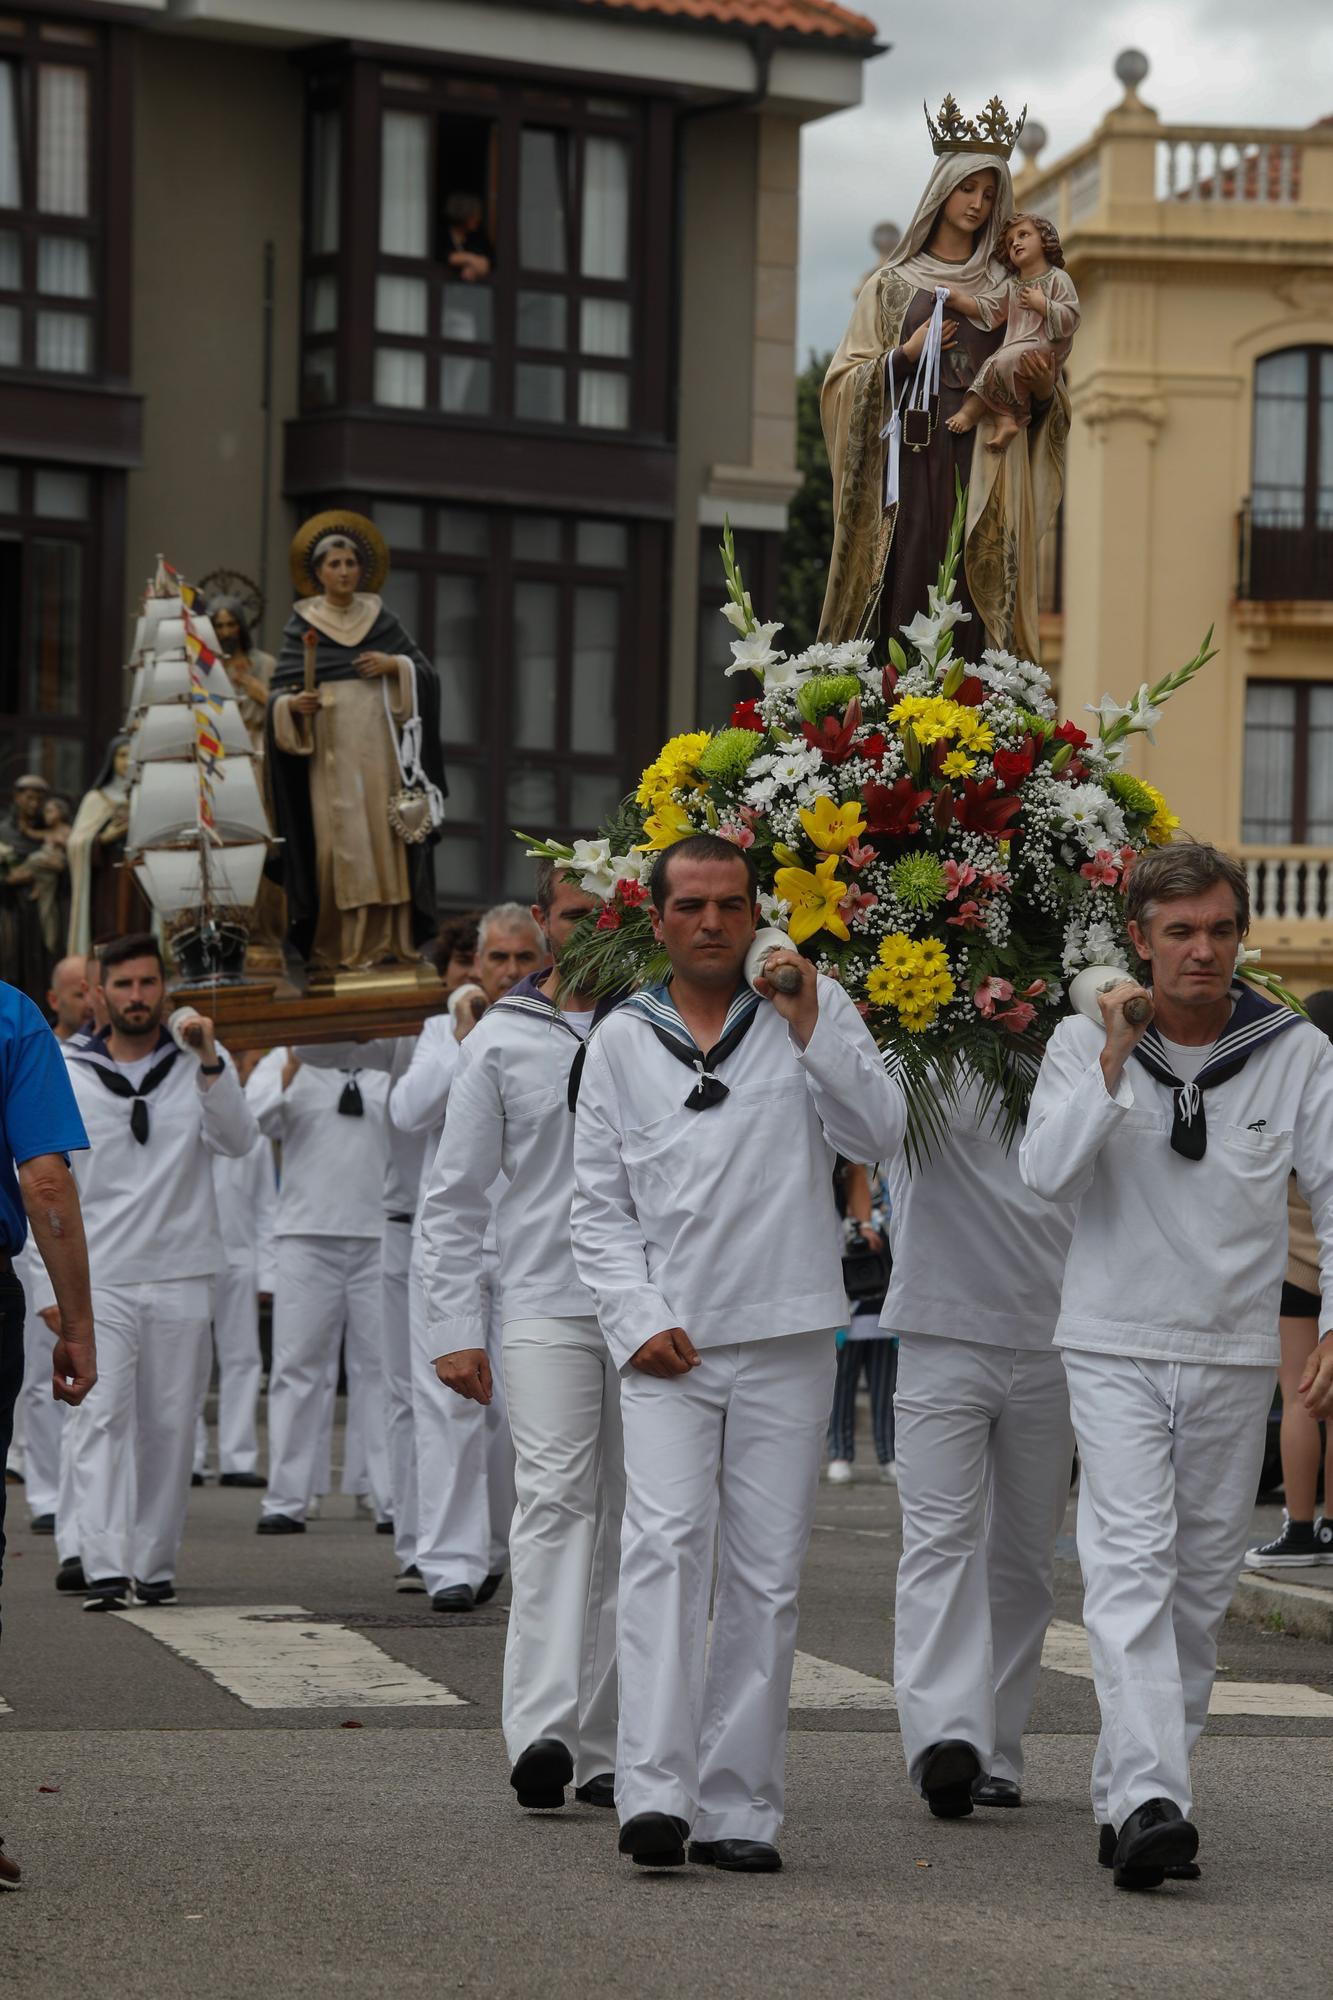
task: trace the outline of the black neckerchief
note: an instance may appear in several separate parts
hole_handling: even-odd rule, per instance
[[[336,1108],[338,1115],[362,1118],[364,1114],[364,1106],[358,1082],[359,1070],[344,1071],[346,1079]]]
[[[719,1039],[707,1053],[702,1053],[673,1002],[666,983],[641,990],[625,1004],[644,1017],[663,1046],[685,1066],[697,1071],[698,1081],[684,1103],[684,1108],[699,1112],[715,1107],[729,1097],[729,1089],[714,1073],[717,1066],[735,1051],[752,1027],[759,1005],[759,997],[747,986],[740,989],[731,1002]]]
[[[1207,1150],[1207,1124],[1202,1092],[1238,1075],[1259,1045],[1298,1023],[1303,1018],[1290,1009],[1261,998],[1253,988],[1237,981],[1231,989],[1236,1002],[1229,1024],[1214,1045],[1208,1059],[1192,1083],[1185,1084],[1173,1070],[1157,1026],[1151,1024],[1133,1052],[1142,1066],[1173,1091],[1173,1118],[1170,1147],[1188,1161],[1202,1160]]]
[[[554,1002],[540,989],[553,970],[549,964],[540,971],[527,975],[488,1009],[523,1013],[559,1026],[577,1039],[579,1045],[574,1054],[567,1082],[566,1100],[569,1113],[575,1113],[590,1039],[594,1029],[621,1004],[625,994],[618,989],[597,999],[587,1036],[582,1035],[570,1025]]]
[[[83,1048],[71,1051],[70,1060],[80,1060],[94,1073],[105,1088],[118,1097],[131,1099],[130,1131],[140,1145],[146,1144],[150,1134],[149,1110],[145,1099],[167,1076],[181,1052],[166,1029],[162,1027],[153,1055],[165,1050],[162,1056],[146,1073],[137,1087],[124,1075],[110,1054],[108,1043],[109,1029],[90,1037]]]

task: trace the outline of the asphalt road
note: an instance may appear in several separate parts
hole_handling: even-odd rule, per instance
[[[1097,1712],[1092,1685],[1076,1671],[1080,1598],[1072,1539],[1061,1542],[1058,1669],[1043,1670],[1033,1722],[1025,1809],[936,1823],[907,1786],[888,1687],[897,1514],[894,1492],[861,1468],[852,1487],[823,1490],[802,1599],[802,1706],[793,1709],[781,1876],[645,1875],[615,1856],[613,1815],[583,1807],[526,1816],[513,1804],[497,1717],[505,1599],[460,1622],[394,1590],[389,1546],[339,1498],[301,1540],[254,1537],[254,1496],[210,1487],[193,1495],[177,1608],[128,1619],[89,1616],[52,1590],[53,1546],[29,1533],[14,1489],[0,1698],[0,1831],[26,1873],[23,1891],[0,1898],[0,1989],[14,2000],[65,2000],[71,1992],[212,2000],[304,1995],[675,1996],[901,1995],[1170,1996],[1327,1996],[1333,1738],[1333,1648],[1236,1625],[1225,1632],[1222,1681],[1250,1711],[1214,1717],[1196,1760],[1203,1882],[1128,1897],[1096,1865],[1086,1786]],[[274,1693],[298,1706],[255,1707]]]

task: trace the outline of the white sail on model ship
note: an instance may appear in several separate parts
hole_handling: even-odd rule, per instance
[[[186,983],[242,979],[260,882],[272,839],[249,738],[210,621],[197,606],[196,593],[160,557],[152,594],[146,598],[134,639],[130,709],[132,768],[127,845],[140,886],[158,916]]]

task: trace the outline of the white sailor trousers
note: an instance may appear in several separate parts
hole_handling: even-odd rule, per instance
[[[515,1320],[503,1325],[502,1354],[508,1412],[515,1454],[516,1504],[509,1545],[513,1592],[505,1652],[502,1721],[511,1763],[538,1737],[556,1737],[571,1751],[576,1785],[614,1770],[616,1758],[616,1602],[624,1481],[619,1379],[594,1317]]]
[[[211,1279],[189,1278],[93,1289],[92,1304],[97,1337],[97,1380],[69,1431],[72,1479],[81,1557],[88,1582],[121,1577],[151,1584],[173,1579],[188,1505],[196,1413],[210,1358]]]
[[[1188,1817],[1191,1807],[1189,1758],[1205,1723],[1216,1666],[1217,1639],[1241,1567],[1251,1522],[1274,1383],[1273,1368],[1167,1362],[1065,1349],[1063,1354],[1081,1463],[1077,1542],[1084,1579],[1084,1614],[1102,1720],[1091,1791],[1097,1821],[1117,1827],[1146,1799],[1165,1796]]]
[[[419,1515],[416,1561],[429,1594],[465,1584],[475,1590],[489,1574],[503,1574],[509,1565],[508,1543],[515,1502],[513,1446],[508,1425],[501,1354],[501,1329],[488,1273],[483,1278],[489,1321],[487,1347],[494,1383],[492,1404],[482,1405],[464,1398],[441,1383],[434,1370],[433,1335],[427,1324],[424,1293],[414,1257],[411,1291],[414,1407]]]
[[[418,1533],[417,1477],[412,1389],[412,1356],[409,1287],[411,1241],[410,1222],[386,1219],[381,1250],[382,1339],[383,1398],[389,1505],[394,1527],[394,1548],[400,1567],[415,1564]]]
[[[257,1406],[262,1376],[262,1360],[259,1337],[258,1270],[253,1258],[226,1263],[216,1276],[214,1299],[213,1339],[218,1371],[218,1462],[220,1473],[253,1473],[258,1465]]]
[[[273,1356],[268,1398],[269,1470],[262,1513],[302,1519],[317,1488],[322,1447],[332,1415],[340,1344],[345,1336],[349,1400],[358,1396],[364,1412],[367,1459],[372,1468],[372,1485],[385,1486],[381,1408],[378,1398],[381,1300],[379,1239],[286,1234],[277,1238],[273,1328]],[[374,1480],[377,1445],[379,1481]]]
[[[1022,1783],[1022,1741],[1037,1681],[1043,1639],[1053,1611],[1054,1543],[1069,1494],[1073,1442],[1064,1372],[1058,1352],[911,1334],[900,1337],[895,1411],[897,1468],[903,1542],[896,1587],[894,1678],[904,1752],[913,1783],[918,1782],[927,1750],[944,1739],[971,1743],[986,1774]]]
[[[60,1478],[61,1438],[67,1405],[55,1402],[52,1391],[54,1335],[27,1298],[25,1285],[24,1380],[16,1408],[16,1430],[21,1427],[23,1455],[24,1495],[30,1519],[57,1513]]]
[[[661,1380],[626,1366],[620,1376],[626,1483],[619,1603],[620,1671],[616,1803],[621,1822],[648,1810],[684,1819],[698,1839],[745,1838],[775,1842],[783,1819],[785,1754],[800,1571],[812,1527],[823,1443],[837,1366],[832,1329],[703,1349],[699,1366],[684,1376]],[[711,1645],[707,1626],[716,1534],[717,1560]]]

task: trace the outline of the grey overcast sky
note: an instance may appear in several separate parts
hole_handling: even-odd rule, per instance
[[[1112,72],[1115,55],[1127,46],[1142,49],[1153,66],[1140,94],[1168,121],[1302,126],[1333,113],[1333,0],[1072,0],[1021,0],[1013,6],[886,4],[886,0],[848,0],[872,18],[891,49],[866,66],[863,105],[804,128],[799,357],[836,346],[850,312],[854,286],[873,261],[869,233],[881,218],[906,224],[933,163],[921,109],[923,97],[934,112],[948,90],[970,117],[997,91],[1014,116],[1025,102],[1050,135],[1042,160],[1049,161],[1082,141],[1123,93]]]

